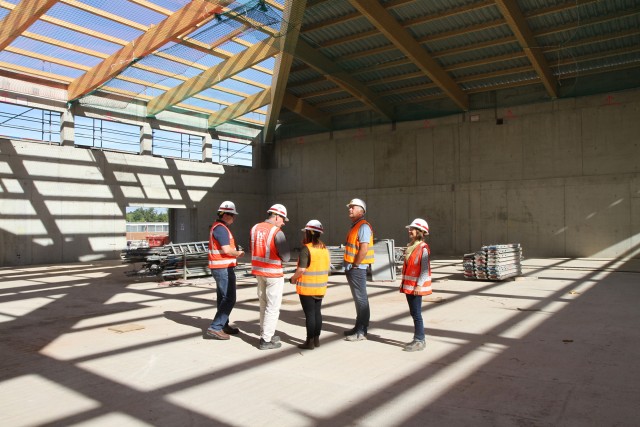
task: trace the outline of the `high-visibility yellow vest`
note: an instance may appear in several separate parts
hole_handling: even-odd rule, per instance
[[[367,224],[371,229],[371,234],[367,253],[361,264],[372,264],[374,261],[373,238],[373,230],[370,224],[365,219],[360,219],[357,223],[353,225],[348,234],[346,240],[346,244],[344,256],[344,261],[348,263],[353,263],[356,255],[360,246],[360,242],[358,238],[358,230],[362,224]]]
[[[297,282],[296,291],[299,295],[314,296],[324,296],[326,292],[330,267],[330,257],[328,249],[324,248],[320,249],[314,248],[312,242],[305,245],[309,250],[310,254],[310,264]]]
[[[227,226],[222,222],[216,221],[211,228],[209,237],[208,254],[208,265],[210,269],[219,269],[231,267],[237,265],[237,258],[233,256],[222,253],[222,247],[218,241],[214,237],[214,232],[215,228],[221,226],[226,230],[229,236],[230,245],[234,250],[236,246],[234,238]]]
[[[432,287],[430,262],[430,258],[429,256],[428,269],[428,276],[426,281],[420,286],[416,285],[421,273],[421,261],[425,250],[430,257],[430,248],[426,242],[421,242],[412,252],[408,259],[405,259],[402,272],[402,278],[400,292],[407,294],[414,295],[414,291],[418,291],[417,295],[428,295],[432,293]]]
[[[265,222],[254,225],[251,232],[252,274],[257,276],[272,277],[283,277],[283,273],[282,262],[279,256],[275,242],[275,236],[280,230],[280,228],[272,224]]]

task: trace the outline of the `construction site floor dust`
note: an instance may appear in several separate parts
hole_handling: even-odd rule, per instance
[[[372,320],[367,341],[345,342],[343,331],[353,326],[355,310],[345,275],[332,275],[323,306],[324,323],[320,347],[310,351],[296,347],[305,340],[304,316],[294,286],[286,283],[278,329],[283,345],[278,350],[258,350],[259,312],[254,277],[238,277],[238,299],[230,320],[242,332],[227,341],[208,340],[204,333],[215,312],[215,284],[209,277],[162,285],[155,279],[126,276],[133,266],[110,262],[0,268],[0,425],[5,426],[359,426],[441,425],[446,426],[636,426],[640,409],[640,309],[640,259],[530,259],[523,261],[523,276],[498,282],[464,280],[461,259],[433,261],[434,294],[423,302],[423,314],[427,335],[425,351],[409,353],[401,350],[412,339],[413,325],[404,296],[398,292],[398,282],[368,282]]]

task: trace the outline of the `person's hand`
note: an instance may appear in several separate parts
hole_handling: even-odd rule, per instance
[[[289,283],[291,284],[295,284],[295,282],[293,278],[293,277],[292,275],[289,279]]]
[[[244,256],[245,252],[242,250],[241,249],[238,253],[237,257],[241,257]]]

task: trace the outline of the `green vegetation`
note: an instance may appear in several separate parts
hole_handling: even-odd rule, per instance
[[[153,208],[148,208],[146,209],[141,207],[131,212],[126,213],[126,222],[168,222],[168,212],[158,212]]]

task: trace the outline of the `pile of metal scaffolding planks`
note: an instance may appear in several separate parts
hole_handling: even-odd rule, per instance
[[[522,274],[522,246],[518,243],[512,243],[508,244],[498,244],[482,246],[480,251],[464,254],[463,260],[464,278],[469,279],[499,281]]]
[[[164,280],[186,279],[211,275],[208,266],[208,241],[200,241],[198,242],[176,243],[154,248],[149,248],[145,253],[123,256],[123,261],[128,262],[144,262],[143,268],[136,270],[132,274],[144,276],[156,276],[161,275]]]

